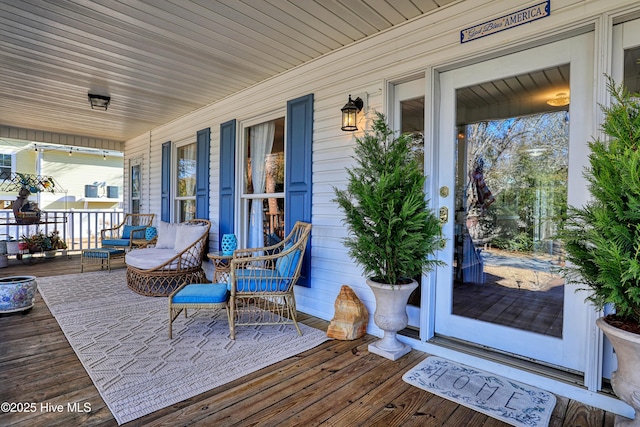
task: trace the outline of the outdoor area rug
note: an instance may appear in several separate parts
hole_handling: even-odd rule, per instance
[[[119,424],[127,422],[227,383],[267,366],[315,347],[328,339],[325,332],[300,324],[303,335],[299,337],[293,325],[237,327],[235,341],[229,339],[229,330],[225,311],[205,310],[198,312],[190,310],[187,320],[182,313],[173,323],[173,340],[168,340],[168,303],[166,297],[146,297],[136,294],[126,286],[125,271],[97,272],[37,278],[38,289],[90,377]]]
[[[547,426],[556,403],[556,398],[553,394],[528,385],[435,356],[430,356],[403,375],[403,380],[412,385],[480,412],[514,426],[538,427]]]

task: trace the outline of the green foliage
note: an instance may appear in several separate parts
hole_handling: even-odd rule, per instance
[[[344,240],[350,255],[363,269],[365,275],[379,282],[390,284],[399,284],[433,268],[439,262],[428,257],[443,245],[439,220],[427,207],[424,191],[425,178],[412,151],[412,136],[403,134],[395,138],[383,115],[378,113],[371,130],[360,138],[356,138],[355,157],[356,165],[348,171],[349,180],[346,190],[334,189],[337,203],[346,216],[343,221],[347,226],[350,235]]]
[[[640,324],[640,149],[640,103],[630,95],[622,85],[618,86],[609,78],[609,89],[614,101],[611,107],[602,107],[605,117],[602,128],[609,141],[596,140],[590,143],[589,168],[583,173],[593,197],[591,201],[582,208],[570,207],[565,226],[560,236],[566,247],[568,266],[560,270],[570,283],[586,284],[591,293],[588,299],[600,308],[609,303],[614,305],[618,315]]]
[[[30,236],[22,236],[22,240],[27,243],[27,246],[32,253],[41,251],[45,251],[61,249],[66,249],[67,247],[65,241],[61,239],[57,230],[46,234],[40,231]]]

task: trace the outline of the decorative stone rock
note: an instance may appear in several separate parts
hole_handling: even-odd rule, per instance
[[[369,316],[367,309],[350,287],[343,285],[335,302],[335,312],[327,331],[327,337],[342,340],[355,340],[365,335],[367,328]]]

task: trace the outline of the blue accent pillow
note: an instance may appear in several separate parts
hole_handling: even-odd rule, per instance
[[[123,227],[121,238],[122,239],[129,239],[130,237],[131,231],[133,227],[125,224]]]
[[[292,277],[295,272],[300,256],[300,249],[296,249],[291,252],[283,256],[278,258],[276,262],[276,269],[280,277]],[[285,250],[287,249],[285,246]]]
[[[229,292],[226,285],[223,283],[208,283],[206,284],[189,284],[183,288],[172,297],[172,301],[174,304],[181,303],[222,303],[228,301],[229,297]]]
[[[142,238],[143,238],[144,234],[145,226],[136,226],[124,225],[122,233],[121,239]]]
[[[147,227],[145,231],[145,239],[147,240],[151,240],[157,236],[157,228],[155,227]]]

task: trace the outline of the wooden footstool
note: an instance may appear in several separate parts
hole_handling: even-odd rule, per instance
[[[125,251],[121,249],[111,248],[94,248],[92,249],[88,249],[82,250],[81,257],[81,272],[83,272],[85,265],[100,265],[101,269],[102,269],[106,266],[109,272],[111,271],[111,260],[116,259],[124,259]]]

